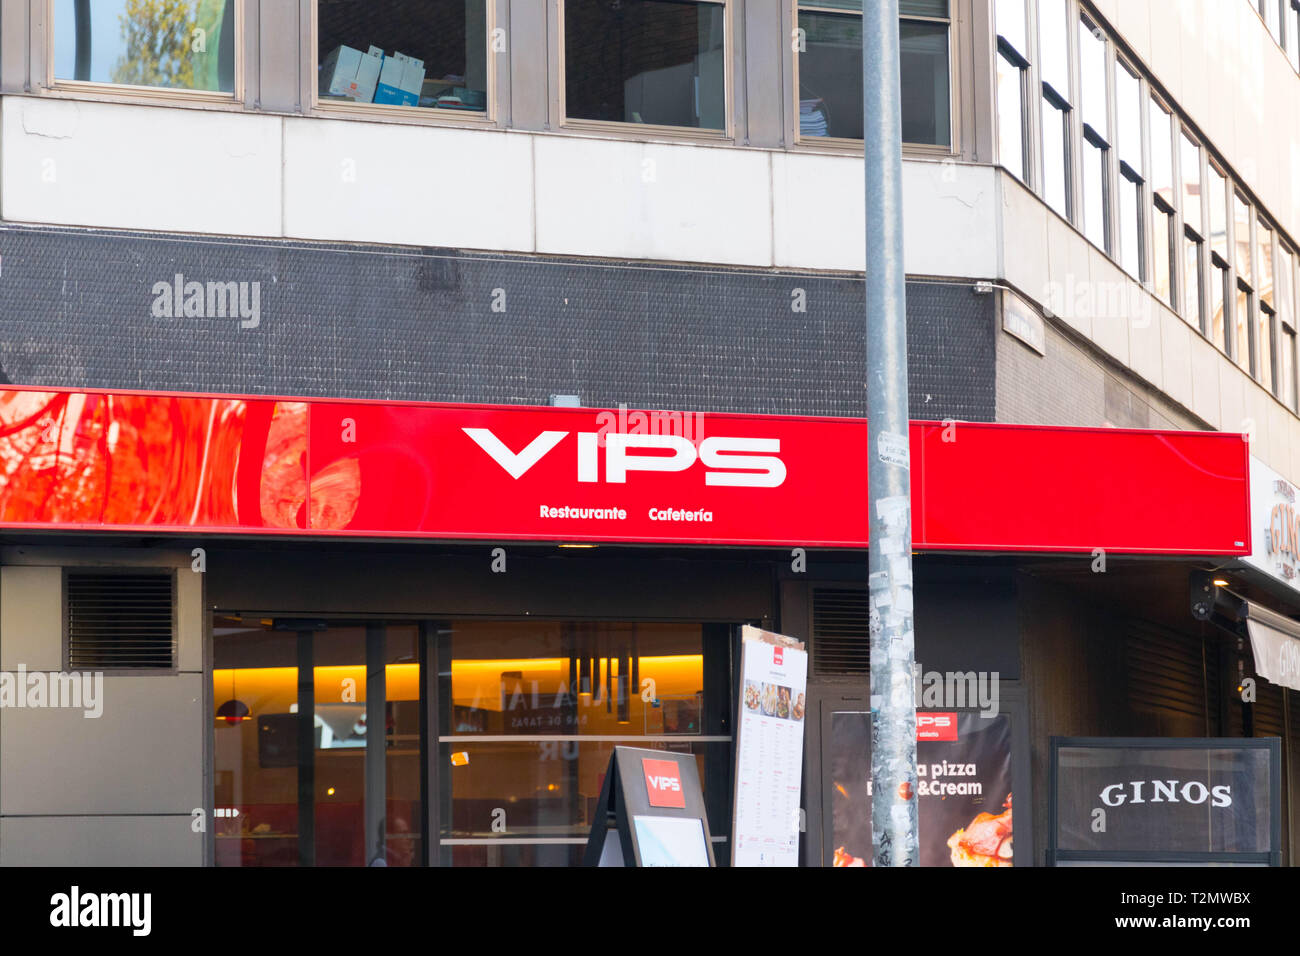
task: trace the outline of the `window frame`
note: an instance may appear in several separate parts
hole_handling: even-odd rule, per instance
[[[995,58],[993,80],[994,141],[997,154],[997,164],[1032,192],[1041,197],[1041,177],[1039,169],[1041,148],[1038,141],[1039,120],[1035,119],[1035,112],[1040,109],[1041,94],[1034,66],[1037,57],[1036,22],[1037,6],[1031,11],[1026,0],[1020,0],[1024,19],[1026,50],[1020,50],[998,32],[996,17],[996,0],[989,5],[989,12],[993,15],[992,26],[993,54]],[[998,104],[996,74],[998,56],[1019,72],[1020,86],[1020,113],[1021,175],[1017,175],[1006,166],[1001,155],[1001,135],[1000,124],[1003,118]]]
[[[498,90],[494,57],[492,49],[492,37],[496,24],[496,1],[481,0],[485,6],[485,47],[486,107],[483,112],[441,109],[434,107],[404,106],[392,104],[358,103],[320,99],[318,78],[320,64],[318,10],[317,0],[309,0],[310,25],[305,66],[309,96],[305,113],[310,116],[377,120],[396,122],[415,120],[433,120],[438,124],[477,127],[497,125]]]
[[[1287,307],[1284,315],[1283,298],[1276,294],[1278,335],[1277,342],[1278,367],[1277,376],[1280,380],[1286,372],[1285,388],[1275,395],[1289,411],[1300,416],[1300,356],[1297,352],[1297,326],[1300,322],[1297,316],[1297,301],[1300,297],[1300,260],[1294,248],[1275,232],[1276,251],[1275,278],[1285,275],[1286,289],[1285,303]],[[1283,362],[1284,358],[1289,358],[1289,365]]]
[[[1110,103],[1113,108],[1115,151],[1114,163],[1116,190],[1115,220],[1116,226],[1114,235],[1116,255],[1111,256],[1123,271],[1145,287],[1152,282],[1152,266],[1149,258],[1153,245],[1149,232],[1154,218],[1149,210],[1149,168],[1147,120],[1145,107],[1149,97],[1147,81],[1143,70],[1121,53],[1115,43],[1111,41],[1112,54],[1108,61],[1108,83],[1111,89]],[[1137,91],[1137,153],[1143,169],[1135,169],[1120,154],[1119,84],[1117,78],[1119,70],[1125,71],[1135,82]],[[1125,227],[1122,221],[1123,204],[1119,193],[1134,186],[1137,191],[1136,211],[1137,215],[1137,273],[1130,272],[1124,264],[1124,245]]]
[[[1188,301],[1185,293],[1191,282],[1190,276],[1186,275],[1188,264],[1186,255],[1178,257],[1180,301],[1179,314],[1204,336],[1210,337],[1210,317],[1206,302],[1206,278],[1210,264],[1206,259],[1208,244],[1206,223],[1209,211],[1207,207],[1207,150],[1204,142],[1175,114],[1175,140],[1177,147],[1172,157],[1175,181],[1174,193],[1178,208],[1179,235],[1185,244],[1188,240],[1195,245],[1197,278],[1195,284],[1197,295],[1197,314],[1194,318],[1187,315]],[[1186,196],[1187,173],[1183,162],[1188,144],[1195,149],[1197,164],[1195,175],[1198,188],[1197,197],[1198,215],[1195,221],[1187,219]]]
[[[1252,276],[1255,293],[1255,322],[1258,329],[1266,314],[1269,333],[1269,385],[1259,384],[1280,401],[1279,388],[1281,332],[1280,311],[1277,290],[1279,239],[1277,226],[1263,216],[1257,206],[1252,204]],[[1259,244],[1267,232],[1267,251]],[[1264,257],[1268,262],[1255,262]],[[1266,359],[1261,355],[1261,361]]]
[[[1179,174],[1179,134],[1183,127],[1179,113],[1169,103],[1148,81],[1144,86],[1146,94],[1142,118],[1144,137],[1144,162],[1148,168],[1144,192],[1147,197],[1151,258],[1146,287],[1155,297],[1179,316],[1183,316],[1182,301],[1183,294],[1181,265],[1183,232],[1180,211],[1181,184]],[[1153,146],[1155,139],[1152,118],[1153,108],[1165,113],[1168,118],[1169,140],[1166,144],[1169,160],[1171,202],[1161,197],[1155,187],[1154,178],[1156,173]],[[1155,255],[1157,250],[1155,232],[1162,220],[1170,236],[1164,246],[1170,260],[1167,265],[1169,284],[1168,296],[1162,298],[1154,286],[1157,274]]]
[[[1076,110],[1079,141],[1078,181],[1079,197],[1078,227],[1081,234],[1121,267],[1117,217],[1119,178],[1116,129],[1117,125],[1116,88],[1114,71],[1116,62],[1115,45],[1110,35],[1081,4],[1075,12],[1072,41],[1077,51],[1074,56],[1077,65],[1078,105]],[[1101,108],[1106,128],[1097,130],[1085,117],[1084,60],[1081,30],[1085,30],[1101,43]],[[1100,233],[1102,241],[1099,245],[1089,237],[1087,175],[1087,151],[1091,148],[1099,151],[1101,164]]]
[[[43,0],[44,22],[43,26],[44,75],[44,92],[71,95],[81,99],[94,98],[109,98],[141,103],[177,106],[242,106],[245,101],[245,58],[246,0],[233,0],[233,28],[234,34],[233,91],[229,92],[146,86],[95,81],[55,78],[55,48],[57,29],[55,14],[56,0]]]
[[[553,7],[557,13],[556,42],[556,70],[553,74],[557,85],[553,95],[558,104],[558,128],[567,131],[599,132],[615,134],[620,138],[627,139],[630,131],[640,131],[641,137],[657,139],[670,138],[714,142],[736,142],[735,92],[735,48],[737,4],[732,0],[689,0],[697,6],[707,4],[721,7],[723,11],[723,39],[724,125],[722,130],[605,120],[594,120],[569,117],[567,113],[567,38],[565,30],[565,0],[555,0]]]
[[[953,27],[958,19],[953,8],[963,0],[948,0],[948,18],[941,18],[899,14],[899,21],[945,24],[947,31],[948,80],[948,125],[949,145],[902,141],[904,152],[944,157],[956,156],[961,152],[958,137],[958,114],[960,106],[956,94],[958,64],[954,40]],[[822,147],[840,151],[863,151],[863,140],[844,137],[831,137],[803,136],[799,129],[800,63],[801,53],[791,47],[791,88],[790,103],[792,123],[788,124],[790,141],[795,147]],[[805,5],[799,0],[787,0],[786,8],[792,23],[790,35],[794,36],[799,28],[799,15],[801,8],[811,12],[863,17],[862,12],[820,5],[813,0]],[[728,20],[727,27],[728,33],[732,27]]]

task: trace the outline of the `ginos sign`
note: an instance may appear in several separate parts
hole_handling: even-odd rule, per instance
[[[628,472],[683,472],[699,461],[706,467],[705,485],[774,488],[783,484],[787,474],[784,461],[772,454],[780,451],[780,439],[736,437],[710,437],[702,440],[698,447],[689,439],[677,435],[608,433],[603,436],[605,447],[605,483],[626,484]],[[513,452],[490,429],[464,427],[463,431],[515,480],[519,479],[570,435],[568,431],[544,430],[518,452]],[[598,467],[600,432],[577,432],[576,479],[583,484],[600,482]],[[640,450],[668,450],[671,454],[634,454]]]
[[[1146,803],[1177,803],[1181,802],[1198,805],[1210,800],[1211,806],[1222,807],[1232,806],[1231,785],[1217,785],[1210,788],[1198,781],[1190,781],[1183,783],[1177,780],[1151,780],[1112,784],[1102,789],[1099,796],[1104,804],[1113,807]],[[1152,788],[1144,794],[1144,789],[1148,784]]]

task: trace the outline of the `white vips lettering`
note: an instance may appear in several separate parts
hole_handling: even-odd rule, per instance
[[[628,434],[612,433],[605,436],[605,483],[626,483],[628,472],[682,472],[699,461],[706,467],[705,484],[713,486],[748,487],[780,487],[788,474],[784,462],[773,454],[780,451],[780,439],[736,437],[709,437],[700,442],[698,450],[690,439],[672,434]],[[519,479],[569,435],[567,431],[543,431],[517,452],[513,452],[490,429],[464,427],[463,431],[513,478]],[[577,432],[577,481],[587,483],[598,483],[598,432]],[[672,454],[633,454],[640,450],[664,450]]]
[[[1107,805],[1113,807],[1129,804],[1156,803],[1177,803],[1181,801],[1192,804],[1201,804],[1210,798],[1212,807],[1232,806],[1231,785],[1217,785],[1211,788],[1198,781],[1189,781],[1181,784],[1178,780],[1151,780],[1112,784],[1102,789],[1098,797]],[[1151,787],[1148,796],[1144,796],[1144,789],[1149,783]]]
[[[670,790],[676,792],[680,792],[681,788],[680,782],[677,778],[671,777],[648,775],[646,778],[652,788],[656,790]]]

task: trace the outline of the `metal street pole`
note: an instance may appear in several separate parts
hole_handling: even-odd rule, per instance
[[[909,431],[901,167],[901,128],[898,0],[868,0],[863,5],[863,60],[866,254],[865,275],[865,337],[867,368],[870,642],[870,684],[872,720],[872,795],[873,866],[914,866],[918,865],[916,739],[909,464]]]

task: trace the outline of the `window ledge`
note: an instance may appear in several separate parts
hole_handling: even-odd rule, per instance
[[[243,100],[234,94],[161,88],[133,87],[110,84],[61,82],[53,86],[37,88],[29,92],[7,94],[102,102],[241,112],[251,111]]]

